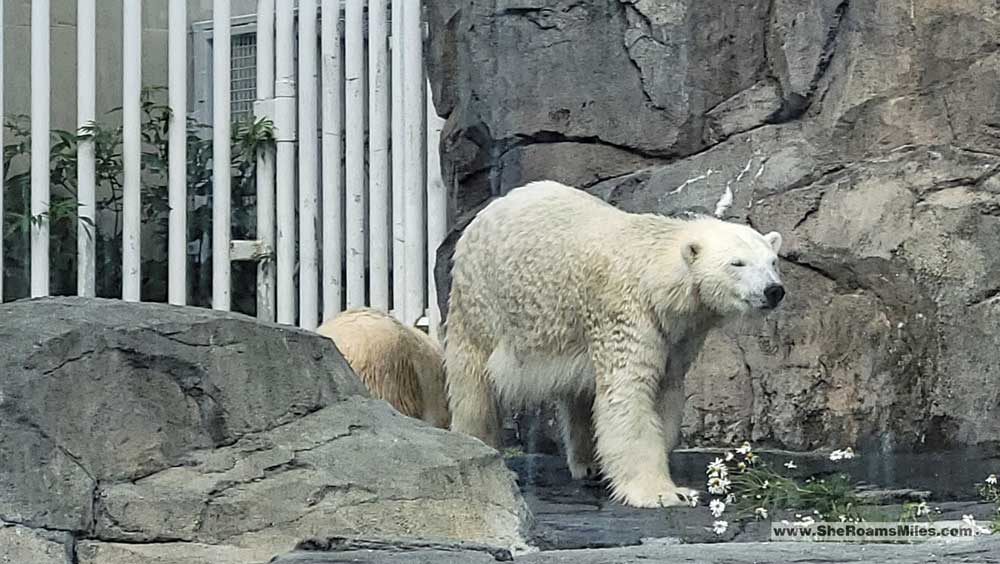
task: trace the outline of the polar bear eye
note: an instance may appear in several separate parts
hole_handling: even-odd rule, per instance
[[[733,259],[730,263],[732,266],[737,267],[742,267],[746,266],[746,263],[741,259]]]

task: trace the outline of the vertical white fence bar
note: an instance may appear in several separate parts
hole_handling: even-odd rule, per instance
[[[169,220],[168,218],[168,302],[175,305],[185,305],[187,290],[187,247],[187,205],[186,198],[187,168],[186,132],[187,98],[187,18],[185,1],[175,1],[169,3],[168,22],[168,103],[172,111],[168,135],[168,157],[169,161],[168,182]]]
[[[315,0],[299,0],[298,20],[299,120],[302,135],[299,144],[299,244],[300,248],[299,291],[299,326],[311,331],[318,327],[319,304],[318,299],[319,265],[317,244],[318,196],[317,162],[318,158],[317,111],[318,86],[316,77],[317,63],[317,32],[316,28],[317,6]]]
[[[343,98],[343,79],[341,50],[340,15],[340,0],[323,0],[321,8],[322,85],[323,122],[322,126],[323,228],[323,319],[328,320],[340,311],[342,302],[343,226],[343,190],[344,178],[342,166],[343,154],[342,114]]]
[[[123,0],[123,118],[122,148],[123,170],[123,254],[122,273],[123,279],[122,298],[127,301],[140,301],[141,297],[141,117],[141,62],[142,0]]]
[[[272,148],[268,147],[259,151],[257,156],[256,181],[257,205],[257,237],[272,253],[269,258],[258,261],[257,284],[257,318],[268,321],[275,321],[275,233],[274,156]],[[273,119],[274,75],[274,18],[275,0],[258,0],[257,6],[256,99],[255,114],[257,118],[266,117]]]
[[[364,221],[365,217],[365,171],[364,166],[365,134],[364,125],[365,117],[364,94],[364,25],[363,16],[365,0],[347,0],[345,20],[346,146],[346,242],[347,268],[346,279],[348,308],[365,305],[365,248],[366,242]]]
[[[231,274],[230,249],[231,231],[231,57],[230,0],[214,0],[213,5],[213,194],[213,243],[213,309],[230,310]]]
[[[403,177],[403,161],[402,74],[402,55],[404,48],[401,30],[402,13],[404,0],[392,0],[391,9],[391,170],[392,221],[393,309],[395,317],[402,320],[404,312],[405,276],[404,246],[403,197],[404,184]]]
[[[436,290],[436,281],[434,271],[437,249],[447,235],[448,230],[447,219],[447,190],[442,178],[440,163],[439,143],[444,121],[436,114],[429,81],[427,87],[426,121],[427,127],[426,150],[427,176],[426,180],[427,192],[427,234],[428,240],[427,253],[429,332],[432,337],[438,338],[441,319]]]
[[[424,313],[425,272],[423,263],[426,252],[425,242],[423,173],[426,155],[424,149],[425,133],[423,119],[424,105],[423,98],[425,86],[422,63],[422,31],[421,2],[409,2],[404,5],[401,24],[404,47],[402,64],[403,84],[403,190],[405,250],[405,277],[406,281],[403,324],[413,325]]]
[[[388,270],[390,221],[389,210],[390,198],[389,128],[390,110],[387,0],[368,0],[369,104],[369,223],[370,227],[369,270],[370,305],[374,308],[385,311],[389,311],[389,274]]]
[[[276,142],[276,158],[277,298],[277,321],[283,324],[295,324],[295,293],[294,278],[296,254],[295,241],[295,185],[296,91],[294,57],[295,32],[294,13],[294,1],[282,0],[277,3],[275,34],[276,39],[275,50],[275,110],[274,119]]]
[[[95,271],[96,257],[96,167],[93,141],[84,139],[78,143],[78,169],[77,174],[79,218],[77,236],[78,257],[77,292],[80,296],[92,297],[96,295],[96,275]],[[96,119],[96,0],[79,0],[77,8],[77,117],[78,129],[86,126]]]
[[[31,5],[31,199],[31,268],[31,297],[47,296],[49,292],[49,226],[47,214],[50,195],[50,178],[49,163],[50,141],[50,36],[49,19],[50,9],[49,0],[32,0]]]

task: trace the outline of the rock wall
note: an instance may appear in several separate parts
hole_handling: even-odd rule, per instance
[[[782,265],[790,293],[782,311],[763,322],[735,324],[713,334],[689,378],[685,434],[688,444],[726,443],[744,439],[794,449],[856,445],[883,450],[981,448],[994,453],[999,450],[1000,291],[1000,96],[1000,4],[978,0],[545,0],[440,0],[427,3],[431,32],[426,59],[438,111],[448,119],[440,148],[447,183],[457,187],[456,217],[531,179],[553,179],[582,187],[624,209],[639,212],[704,211],[785,235]],[[439,252],[439,295],[447,295],[447,263],[454,234]]]
[[[368,393],[329,339],[304,331],[204,309],[76,298],[35,300],[0,305],[0,562],[124,564],[142,562],[200,564],[263,563],[314,536],[421,537],[476,541],[514,547],[531,519],[514,479],[497,452],[472,439],[432,427],[402,415]]]

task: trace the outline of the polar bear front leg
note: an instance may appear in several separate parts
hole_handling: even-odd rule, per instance
[[[634,507],[660,507],[685,505],[689,503],[692,490],[677,487],[670,476],[661,416],[657,406],[660,379],[664,364],[638,351],[647,350],[652,343],[619,343],[609,349],[606,345],[594,347],[593,355],[597,381],[597,392],[594,408],[597,455],[604,473],[610,480],[612,498]]]
[[[557,403],[557,410],[561,426],[564,448],[572,479],[592,478],[597,476],[598,470],[594,454],[594,433],[592,416],[594,397],[587,392],[582,394],[561,399]]]
[[[665,443],[665,449],[668,454],[676,448],[680,442],[683,417],[683,410],[686,399],[683,378],[678,378],[676,374],[668,374],[661,385],[657,401],[657,409],[662,419],[662,425]]]

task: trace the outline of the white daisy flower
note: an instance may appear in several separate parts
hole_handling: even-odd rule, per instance
[[[842,451],[843,457],[843,458],[849,460],[849,459],[853,459],[855,457],[855,453],[851,447],[847,447]]]
[[[844,455],[843,451],[842,451],[838,449],[830,453],[829,458],[832,461],[839,461],[843,459]]]
[[[724,500],[726,504],[732,504],[736,502],[737,500],[736,495],[731,493],[726,496]]]
[[[710,511],[714,517],[718,518],[722,515],[726,507],[725,503],[717,499],[711,501],[709,505]]]
[[[707,484],[709,493],[716,495],[723,495],[728,492],[728,488],[731,483],[726,477],[713,477],[708,480]]]
[[[735,455],[732,453],[734,452],[727,452],[725,456],[725,460],[726,462],[731,461],[735,458]]]
[[[738,453],[744,455],[750,453],[752,448],[749,442],[744,441],[740,447],[735,451]]]
[[[783,464],[788,469],[795,469],[798,467],[797,466],[793,461],[789,461]]]
[[[990,485],[997,485],[998,481],[997,475],[995,474],[991,474],[986,478],[985,482]]]
[[[768,517],[768,512],[766,508],[762,507],[759,507],[755,509],[755,516],[760,519],[767,519]]]
[[[713,522],[713,532],[717,535],[722,535],[727,531],[728,527],[728,522],[724,520],[717,520]]]
[[[713,462],[708,465],[707,470],[707,474],[725,474],[726,470],[727,470],[725,462],[721,458],[716,458]]]
[[[699,492],[691,492],[688,497],[688,502],[691,507],[697,507],[699,503]]]
[[[801,519],[800,524],[802,526],[810,526],[814,524],[815,522],[814,518],[810,516],[806,516]]]

